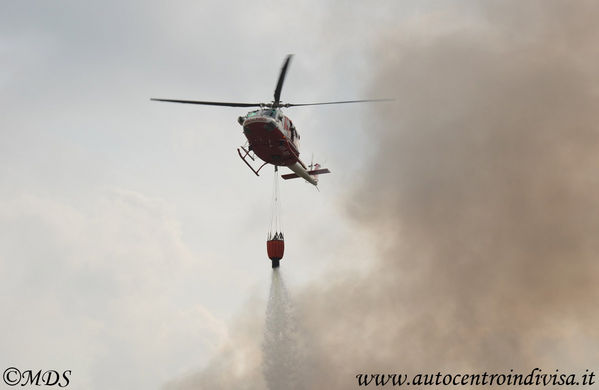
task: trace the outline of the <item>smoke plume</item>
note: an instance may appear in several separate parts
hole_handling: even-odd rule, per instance
[[[355,388],[358,373],[397,372],[409,373],[526,371],[539,366],[547,372],[591,369],[599,367],[599,282],[599,175],[598,38],[599,3],[592,1],[487,2],[476,18],[443,24],[449,17],[423,19],[382,36],[376,54],[378,66],[372,90],[374,96],[395,96],[396,102],[379,106],[365,125],[378,148],[364,169],[363,177],[347,201],[348,216],[358,228],[370,231],[380,251],[374,254],[370,272],[343,275],[333,283],[321,280],[297,295],[297,320],[310,369],[299,374],[305,388]]]

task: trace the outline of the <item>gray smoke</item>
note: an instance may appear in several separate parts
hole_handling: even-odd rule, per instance
[[[173,380],[162,387],[166,389],[186,390],[197,389],[240,389],[244,390],[265,389],[266,387],[261,367],[262,355],[260,344],[264,327],[264,310],[255,309],[264,307],[264,302],[256,299],[251,299],[245,308],[233,322],[229,330],[229,338],[219,349],[208,365],[201,370]]]
[[[599,31],[592,21],[599,13],[599,2],[576,3],[575,9],[565,8],[565,2],[527,2],[521,9],[502,1],[489,9],[487,23],[415,40],[412,34],[399,30],[382,40],[379,56],[381,64],[373,90],[384,96],[398,94],[398,104],[381,109],[372,121],[372,137],[379,140],[378,151],[364,172],[376,172],[357,191],[347,210],[380,239],[382,249],[371,273],[336,286],[321,288],[320,308],[304,306],[303,315],[315,335],[322,328],[318,341],[323,364],[336,368],[346,382],[358,372],[397,370],[410,371],[527,369],[544,363],[547,370],[598,363],[598,312],[592,309],[599,296],[597,255],[599,251],[599,182],[596,177],[599,160],[597,50],[593,39]],[[317,384],[335,386],[344,384],[324,371]]]
[[[444,372],[523,371],[541,366],[546,372],[593,369],[599,367],[599,282],[599,174],[599,81],[598,76],[599,1],[490,1],[471,20],[433,28],[422,25],[438,21],[424,19],[414,27],[399,27],[381,38],[375,54],[378,65],[371,95],[397,97],[394,103],[379,106],[365,125],[377,149],[347,202],[348,219],[375,237],[379,251],[373,254],[371,271],[338,276],[335,282],[319,281],[308,287],[297,298],[297,315],[310,368],[299,374],[306,388],[353,388],[356,374],[381,372],[428,373]]]

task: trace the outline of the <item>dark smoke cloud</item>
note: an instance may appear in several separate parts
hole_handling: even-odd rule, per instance
[[[379,66],[373,91],[378,96],[397,96],[397,102],[382,106],[366,125],[379,148],[364,170],[365,179],[348,200],[347,211],[358,227],[369,230],[380,248],[370,272],[337,276],[335,282],[319,281],[296,296],[298,326],[304,330],[303,353],[310,371],[301,375],[307,388],[354,388],[356,374],[365,372],[510,371],[526,371],[538,366],[546,371],[599,368],[599,262],[599,165],[598,62],[599,2],[534,1],[514,2],[486,2],[476,23],[455,24],[436,33],[398,28],[382,38],[376,58]]]

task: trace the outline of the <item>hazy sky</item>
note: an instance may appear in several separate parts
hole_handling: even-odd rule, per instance
[[[235,148],[246,141],[236,120],[245,110],[149,102],[149,97],[269,102],[285,54],[295,53],[281,96],[284,101],[299,102],[386,97],[398,98],[393,104],[295,108],[287,111],[301,134],[304,160],[314,157],[334,172],[321,178],[320,192],[299,180],[280,183],[287,256],[280,262],[290,296],[296,298],[298,325],[308,336],[310,386],[345,389],[359,369],[523,368],[544,362],[550,370],[567,361],[583,370],[598,365],[597,315],[587,309],[598,300],[595,232],[599,228],[597,166],[597,27],[598,7],[593,2],[491,1],[482,6],[467,1],[273,2],[143,1],[78,2],[6,1],[0,13],[0,104],[0,305],[4,311],[0,328],[0,368],[72,370],[73,388],[116,389],[199,386],[230,375],[229,387],[261,385],[259,347],[271,275],[265,244],[273,176],[269,170],[257,179],[238,158]],[[389,348],[345,347],[348,340],[370,341]],[[415,350],[408,365],[398,350]]]
[[[4,112],[0,119],[0,267],[3,316],[0,343],[0,365],[73,371],[72,381],[79,388],[156,388],[182,373],[202,366],[229,333],[229,321],[248,299],[267,297],[271,266],[265,251],[272,181],[270,170],[257,179],[238,158],[235,149],[245,141],[236,119],[244,109],[177,106],[148,101],[150,97],[251,101],[270,101],[283,59],[289,53],[295,54],[282,94],[284,101],[298,102],[377,97],[365,88],[372,78],[370,45],[377,31],[371,26],[393,23],[403,7],[385,3],[376,8],[321,2],[233,2],[224,6],[218,1],[140,2],[21,1],[4,3],[0,15],[1,101]],[[288,242],[283,266],[289,271],[288,284],[298,286],[322,275],[335,262],[345,267],[361,267],[369,261],[368,247],[346,222],[341,201],[366,153],[368,107],[349,106],[288,110],[302,136],[304,157],[309,160],[312,153],[335,173],[322,181],[321,192],[299,181],[282,183],[283,222]],[[349,254],[343,258],[332,258],[333,251]]]

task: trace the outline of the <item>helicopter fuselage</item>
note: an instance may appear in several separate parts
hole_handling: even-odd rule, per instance
[[[289,167],[299,162],[303,166],[299,159],[299,141],[300,137],[290,119],[284,115],[279,109],[268,108],[250,112],[244,117],[239,117],[239,122],[243,127],[243,132],[248,141],[249,149],[265,162],[277,166],[285,166]]]

